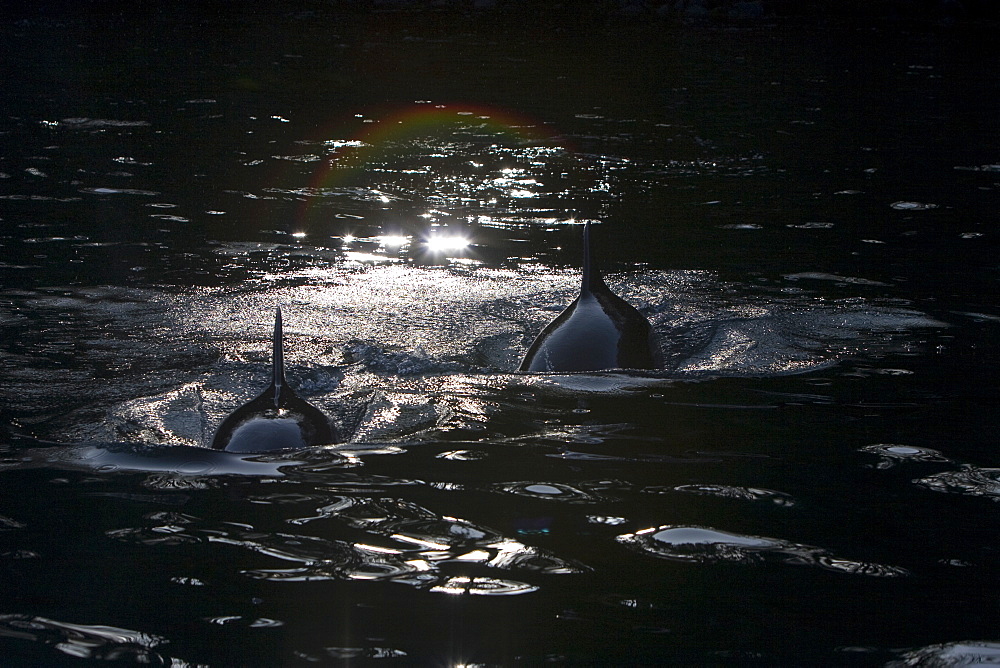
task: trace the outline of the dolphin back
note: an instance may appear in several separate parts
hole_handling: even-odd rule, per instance
[[[662,359],[658,342],[648,320],[634,307],[616,294],[605,284],[593,256],[590,240],[590,223],[585,223],[584,228],[583,266],[580,295],[561,313],[541,331],[529,348],[519,367],[520,371],[541,372],[596,371],[610,369],[654,369],[662,367]]]

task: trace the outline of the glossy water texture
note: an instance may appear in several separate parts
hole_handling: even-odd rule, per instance
[[[23,10],[0,27],[0,369],[0,654],[5,665],[63,665],[73,658],[159,665],[960,665],[997,660],[1000,493],[997,412],[997,217],[1000,206],[1000,85],[993,24],[821,16],[661,16],[607,12],[610,3],[541,11],[519,3],[441,3],[433,10],[314,2],[238,12],[224,3],[131,12],[89,3]],[[592,222],[607,283],[649,320],[662,346],[664,368],[632,373],[521,374],[515,369],[536,334],[577,295],[582,221]],[[280,453],[228,453],[207,448],[222,418],[257,394],[269,375],[274,306],[284,310],[287,377],[298,393],[333,419],[346,443]]]

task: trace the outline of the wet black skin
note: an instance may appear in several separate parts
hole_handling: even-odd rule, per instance
[[[518,370],[532,372],[556,372],[595,371],[613,369],[656,369],[662,367],[662,358],[658,342],[648,320],[633,306],[611,291],[602,278],[590,253],[590,223],[584,225],[584,260],[580,295],[562,312],[542,330],[529,348]]]
[[[284,374],[281,311],[277,308],[273,341],[272,380],[269,386],[256,398],[238,408],[223,421],[216,432],[211,445],[213,449],[234,452],[271,452],[334,443],[338,440],[336,431],[328,418],[320,410],[297,395],[287,384]]]

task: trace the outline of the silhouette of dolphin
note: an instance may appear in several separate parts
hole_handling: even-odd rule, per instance
[[[647,319],[629,303],[612,292],[603,280],[591,255],[590,242],[590,223],[585,223],[583,232],[584,249],[581,293],[575,300],[539,333],[523,358],[519,371],[542,372],[593,371],[612,369],[654,369],[662,367],[662,357],[658,342]]]
[[[273,340],[272,378],[270,385],[259,396],[235,410],[223,421],[216,432],[211,445],[213,449],[239,453],[254,452],[270,452],[333,443],[337,441],[337,434],[329,419],[320,410],[297,395],[286,383],[284,372],[281,311],[279,306],[276,310]]]

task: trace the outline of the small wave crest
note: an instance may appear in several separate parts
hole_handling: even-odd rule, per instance
[[[53,647],[64,654],[75,658],[105,660],[128,660],[135,663],[152,663],[164,665],[175,665],[170,658],[165,658],[150,649],[169,642],[166,638],[153,634],[111,626],[78,624],[43,617],[20,614],[2,614],[0,618],[0,637],[39,642]]]
[[[881,577],[896,577],[909,574],[906,570],[898,567],[856,561],[835,557],[822,548],[798,544],[780,539],[727,532],[707,527],[678,525],[665,525],[618,536],[617,541],[634,550],[663,559],[703,564],[726,563],[753,564],[772,558],[787,564],[816,566],[827,570]]]
[[[915,484],[933,491],[986,498],[990,500],[1000,502],[1000,468],[982,468],[970,465],[964,465],[960,470],[943,472],[915,480]]]
[[[940,668],[979,665],[995,665],[1000,664],[1000,642],[974,641],[957,642],[931,645],[903,653],[899,660],[893,661],[886,664],[886,668],[904,668],[914,666],[924,666],[928,668]]]
[[[343,348],[344,362],[360,364],[370,371],[375,372],[403,376],[457,370],[457,365],[438,362],[430,357],[422,348],[418,347],[412,352],[390,350],[384,347],[358,340],[351,340]]]

